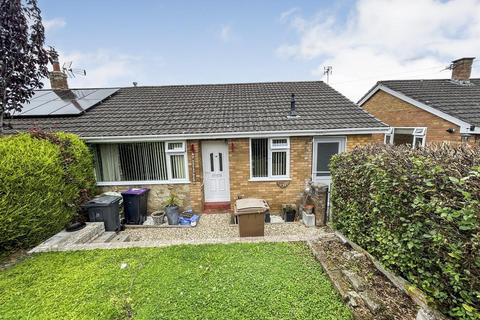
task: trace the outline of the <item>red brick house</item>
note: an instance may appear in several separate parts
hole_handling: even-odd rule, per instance
[[[190,206],[197,211],[216,206],[230,208],[232,202],[241,195],[267,199],[273,212],[279,211],[282,203],[292,203],[299,199],[307,180],[328,183],[330,179],[328,164],[332,155],[372,141],[372,134],[384,134],[389,128],[323,82],[283,82],[205,85],[139,86],[118,88],[70,89],[62,72],[57,69],[51,77],[53,90],[40,90],[19,114],[13,115],[12,129],[22,131],[33,127],[76,133],[89,144],[94,152],[97,184],[101,190],[123,190],[129,187],[150,187],[149,211],[158,210],[163,200],[172,190],[182,198],[185,206]]]
[[[474,79],[470,78],[474,58],[463,58],[451,62],[452,74],[451,79],[411,80],[401,80],[379,81],[358,103],[363,109],[391,127],[391,131],[384,135],[376,135],[375,139],[394,144],[402,144],[423,145],[429,142],[439,142],[443,141],[476,143],[480,143],[480,79]]]

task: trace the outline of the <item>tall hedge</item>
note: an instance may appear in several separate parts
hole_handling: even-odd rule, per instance
[[[442,144],[415,150],[408,147],[370,146],[335,156],[331,163],[333,184],[332,197],[332,216],[333,226],[372,254],[388,268],[407,279],[426,293],[434,304],[444,313],[459,319],[480,319],[480,149],[467,146]]]
[[[5,252],[18,248],[27,248],[40,242],[62,229],[72,218],[77,212],[79,204],[93,193],[94,189],[93,161],[92,156],[87,146],[76,136],[72,134],[62,133],[51,134],[38,131],[0,138],[0,252]]]

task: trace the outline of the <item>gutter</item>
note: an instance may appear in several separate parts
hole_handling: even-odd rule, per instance
[[[324,136],[343,135],[366,134],[380,134],[387,133],[390,128],[388,127],[377,127],[373,128],[361,128],[339,129],[311,130],[270,131],[237,132],[213,133],[179,134],[151,135],[117,136],[80,137],[88,143],[105,143],[128,142],[161,141],[182,140],[211,139],[217,139],[238,138],[273,137],[309,136]]]

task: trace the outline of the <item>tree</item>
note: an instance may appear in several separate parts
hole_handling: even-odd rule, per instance
[[[34,90],[43,88],[42,78],[47,77],[48,73],[47,65],[49,61],[49,51],[44,48],[45,35],[41,17],[41,13],[36,0],[0,0],[0,134],[4,134],[5,118],[21,110],[23,104],[33,96]]]

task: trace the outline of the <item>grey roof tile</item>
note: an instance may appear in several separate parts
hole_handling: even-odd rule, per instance
[[[480,78],[470,79],[470,85],[459,84],[448,79],[414,80],[398,80],[380,81],[379,83],[389,88],[427,105],[475,126],[480,126]]]
[[[286,82],[197,85],[153,86],[120,88],[114,95],[79,116],[33,117],[13,118],[12,123],[15,130],[24,130],[34,127],[72,132],[84,137],[154,135],[177,134],[251,132],[266,131],[342,129],[355,128],[377,128],[386,126],[329,86],[320,81]],[[295,93],[299,119],[288,119],[291,93]]]

